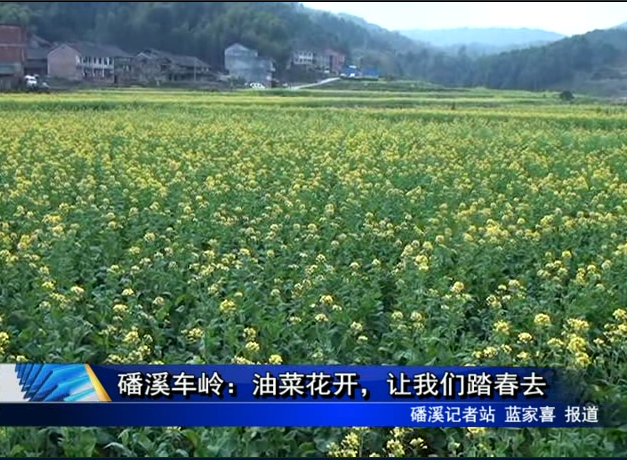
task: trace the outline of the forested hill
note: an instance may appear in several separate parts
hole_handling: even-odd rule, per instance
[[[602,81],[609,82],[613,81],[615,86],[624,86],[627,81],[627,29],[594,30],[586,34],[571,37],[543,46],[503,53],[478,59],[473,63],[471,71],[462,77],[464,86],[480,85],[494,88],[539,90],[553,88],[557,85],[567,88],[589,83]]]
[[[303,7],[300,2],[0,2],[0,20],[18,20],[46,39],[51,41],[82,40],[114,44],[133,52],[150,47],[181,54],[196,55],[218,68],[222,65],[224,48],[236,41],[259,50],[262,54],[273,57],[281,64],[288,60],[291,49],[295,47],[333,48],[346,54],[359,53],[372,65],[388,64],[389,71],[398,71],[396,53],[422,49],[420,45],[400,34],[381,28],[369,29],[350,20],[331,14]]]
[[[298,47],[333,48],[348,55],[353,62],[379,68],[383,74],[422,79],[449,86],[481,86],[506,89],[575,89],[580,83],[603,81],[609,91],[622,85],[627,89],[627,30],[619,28],[591,32],[587,34],[563,39],[547,45],[476,58],[462,48],[457,54],[435,48],[349,15],[335,15],[304,7],[298,2],[0,2],[0,22],[18,22],[26,25],[34,32],[50,41],[83,40],[114,44],[132,53],[150,47],[181,54],[195,55],[207,61],[216,68],[222,68],[224,48],[237,41],[257,49],[264,55],[275,58],[280,69],[287,63],[291,50]]]

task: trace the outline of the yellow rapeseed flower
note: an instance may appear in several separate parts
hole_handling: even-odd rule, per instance
[[[493,295],[491,295],[487,297],[486,302],[490,308],[496,308],[494,309],[501,307],[502,305],[498,298],[495,296]]]
[[[425,442],[423,438],[420,437],[416,437],[410,441],[410,445],[413,447],[417,449],[423,450],[427,448],[426,442]]]
[[[550,347],[555,348],[561,348],[565,346],[564,342],[561,339],[557,338],[550,338],[547,343]]]
[[[588,354],[584,352],[577,352],[575,355],[575,363],[576,363],[578,367],[582,367],[583,368],[587,367],[591,364],[591,360]]]
[[[229,299],[224,299],[220,304],[219,308],[221,312],[227,313],[233,311],[236,307],[236,306],[235,302]]]
[[[74,286],[70,288],[70,290],[75,296],[79,297],[83,295],[84,295],[85,292],[83,288],[79,286]]]
[[[616,309],[613,313],[613,317],[618,321],[626,321],[627,319],[627,310],[623,309]]]
[[[504,344],[500,346],[500,350],[505,354],[510,354],[512,353],[512,349],[511,346],[507,345],[508,344]]]
[[[189,341],[196,341],[202,339],[204,335],[204,331],[201,327],[196,327],[188,331],[186,331],[186,335]]]
[[[253,353],[255,353],[259,351],[260,349],[260,347],[258,343],[254,341],[250,341],[245,344],[245,349],[250,352]]]
[[[545,326],[549,326],[551,323],[551,319],[549,315],[545,313],[540,313],[536,315],[534,319],[534,323],[538,326],[542,327]]]
[[[128,306],[124,304],[118,303],[119,304],[115,304],[112,309],[117,314],[122,314],[128,311],[129,307]]]
[[[402,442],[396,439],[389,439],[386,444],[386,450],[389,456],[397,458],[403,457],[405,454],[405,449]]]
[[[47,281],[42,284],[42,288],[45,290],[49,291],[53,291],[54,290],[56,286],[54,282],[52,281]]]
[[[334,302],[334,300],[332,296],[330,295],[322,295],[319,302],[325,305],[332,305]]]
[[[244,336],[245,339],[250,340],[254,340],[257,336],[257,330],[251,327],[246,327],[243,332]]]
[[[567,346],[568,350],[574,353],[581,352],[585,350],[587,346],[587,341],[582,337],[572,333],[569,337]]]
[[[319,313],[315,315],[314,320],[319,323],[321,323],[328,322],[329,320],[328,316],[326,314],[322,313]]]
[[[489,346],[485,348],[482,353],[484,357],[491,358],[493,358],[497,356],[498,354],[498,349],[492,346]]]
[[[391,315],[391,319],[396,322],[402,321],[404,317],[404,314],[400,311],[394,311]]]
[[[578,332],[583,332],[588,330],[589,328],[589,323],[586,321],[581,319],[572,318],[568,319],[567,319],[566,323],[573,331]]]
[[[350,326],[350,329],[354,332],[360,332],[363,330],[363,326],[361,323],[357,322],[352,322]]]
[[[158,296],[154,298],[152,302],[154,306],[161,307],[165,305],[165,299],[162,297]]]
[[[523,332],[518,335],[518,341],[522,343],[529,343],[533,340],[533,336],[530,334],[526,332]]]
[[[123,338],[123,342],[129,344],[133,344],[138,342],[140,337],[139,336],[138,330],[136,328],[132,328]]]
[[[467,430],[470,436],[474,437],[478,437],[483,435],[486,433],[487,429],[484,427],[468,427]]]

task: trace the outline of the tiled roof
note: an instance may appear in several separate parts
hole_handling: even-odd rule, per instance
[[[178,55],[176,54],[154,49],[148,49],[144,51],[144,53],[158,57],[161,57],[167,59],[176,64],[185,67],[194,67],[201,68],[206,67],[207,69],[210,65],[201,60],[194,56]]]
[[[225,51],[230,52],[234,51],[239,52],[254,53],[255,51],[237,42],[236,42],[227,47]]]
[[[68,43],[69,46],[84,56],[95,57],[131,57],[131,55],[125,52],[116,46],[95,44],[87,42],[77,42],[75,43]]]
[[[44,48],[48,47],[52,44],[38,35],[32,35],[30,38],[30,42],[38,47]]]

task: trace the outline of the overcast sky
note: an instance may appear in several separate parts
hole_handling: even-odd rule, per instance
[[[343,12],[360,16],[369,21],[389,29],[409,29],[413,28],[430,29],[466,27],[519,27],[540,28],[568,35],[583,33],[595,29],[611,27],[627,21],[627,2],[570,2],[566,3],[552,2],[471,2],[467,3],[457,2],[327,2],[302,2],[307,6],[334,12]]]

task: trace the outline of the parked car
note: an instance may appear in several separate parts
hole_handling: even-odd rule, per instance
[[[49,86],[46,82],[42,81],[38,75],[26,75],[24,78],[24,85],[27,91],[40,92],[49,92]]]
[[[252,89],[259,89],[257,90],[264,89],[265,89],[265,87],[262,83],[254,82],[249,84]]]

